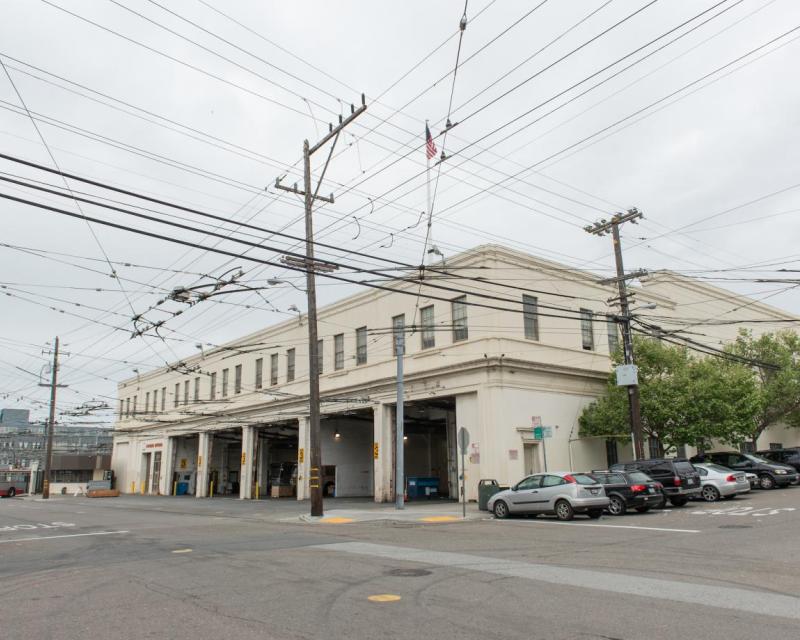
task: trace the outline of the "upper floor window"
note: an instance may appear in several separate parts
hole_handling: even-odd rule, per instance
[[[287,350],[287,382],[292,382],[295,378],[295,349],[293,348]]]
[[[229,370],[230,369],[226,368],[222,370],[222,375],[221,396],[226,398],[228,394],[229,376]]]
[[[608,342],[609,352],[612,356],[616,352],[619,346],[619,332],[617,323],[614,318],[615,317],[609,315],[607,318],[607,324]]]
[[[434,307],[432,304],[431,306],[424,307],[420,310],[421,328],[421,348],[426,349],[435,347]]]
[[[138,399],[136,395],[134,395],[133,400],[133,410],[132,412],[134,416],[137,414],[137,399]]]
[[[461,296],[451,301],[452,313],[453,337],[453,342],[468,340],[467,310],[466,296]]]
[[[174,389],[174,406],[176,409],[179,405],[180,401],[180,383],[176,383]]]
[[[153,406],[152,410],[155,414],[158,410],[158,389],[157,389],[153,391]]]
[[[405,318],[404,313],[392,318],[392,353],[395,357],[398,353],[398,344],[403,345],[404,348]]]
[[[344,365],[344,334],[338,334],[334,336],[334,369],[337,370],[343,369]]]
[[[150,392],[146,392],[145,407],[145,413],[148,413],[150,409]]]
[[[167,391],[167,387],[162,387],[161,394],[161,412],[165,411],[166,401]]]
[[[367,364],[367,327],[361,327],[356,329],[356,365]]]
[[[586,350],[594,350],[593,319],[593,314],[591,310],[583,308],[580,309],[581,321],[582,349]]]
[[[234,381],[234,392],[237,394],[241,393],[242,385],[242,365],[240,364],[235,366]]]
[[[126,399],[126,404],[125,415],[126,417],[130,416],[130,407],[131,401],[130,397]]]
[[[262,388],[263,384],[263,358],[258,358],[255,362],[255,388],[258,389]]]
[[[270,384],[274,386],[278,384],[278,372],[279,362],[278,353],[270,355]]]
[[[217,374],[218,373],[214,372],[210,374],[210,380],[209,399],[213,401],[216,397],[217,378]]]
[[[196,403],[200,401],[200,387],[201,379],[199,376],[194,378],[193,401]]]
[[[317,353],[318,373],[322,374],[324,370],[324,340],[320,339],[317,344]]]
[[[120,420],[123,416],[124,414],[124,400],[120,399],[119,402],[119,416]]]
[[[190,386],[190,382],[188,379],[184,381],[184,387],[183,404],[188,406],[189,400]]]
[[[524,335],[526,339],[539,340],[538,311],[538,298],[530,295],[522,295],[523,311]]]

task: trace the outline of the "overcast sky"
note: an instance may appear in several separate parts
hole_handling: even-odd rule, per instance
[[[427,119],[439,150],[452,156],[439,167],[431,238],[446,256],[491,241],[604,275],[613,268],[610,240],[588,235],[582,226],[634,205],[646,215],[641,224],[624,228],[626,268],[671,269],[718,280],[715,284],[800,314],[800,294],[790,283],[754,283],[755,278],[793,277],[776,269],[800,269],[798,212],[800,208],[800,85],[796,82],[800,44],[800,4],[792,0],[619,0],[522,2],[469,0],[456,81],[454,77],[463,2],[291,2],[188,0],[6,0],[0,4],[0,54],[17,92],[0,69],[0,153],[54,167],[40,133],[61,170],[264,228],[302,235],[302,199],[272,188],[277,176],[301,184],[302,139],[316,140],[365,93],[369,109],[341,137],[321,191],[337,200],[315,211],[318,241],[419,265],[423,253],[426,199],[424,126]],[[30,408],[42,418],[48,391],[37,386],[45,343],[58,333],[66,344],[60,407],[67,410],[93,398],[114,402],[117,380],[196,352],[195,343],[217,344],[290,317],[290,304],[305,310],[305,296],[287,284],[255,294],[232,294],[195,306],[165,324],[166,343],[154,337],[131,339],[134,314],[155,322],[182,307],[170,302],[150,310],[172,287],[204,284],[238,266],[253,287],[274,276],[303,285],[297,273],[185,247],[5,200],[1,201],[0,284],[6,287],[0,319],[0,407]],[[83,214],[239,253],[240,244],[83,205]],[[0,192],[77,213],[71,200],[2,181]],[[0,159],[0,177],[20,176],[65,188],[60,177]],[[206,232],[221,223],[156,206],[159,214]],[[261,243],[265,233],[224,224],[218,232]],[[71,189],[132,204],[145,204],[70,180]],[[321,281],[321,304],[357,290]],[[265,243],[287,250],[293,242],[274,236]],[[452,93],[452,128],[441,137]],[[256,248],[248,254],[273,261],[276,253]],[[17,90],[38,124],[38,133],[20,102]],[[326,157],[319,152],[312,162],[318,171]],[[349,256],[352,265],[378,264]]]

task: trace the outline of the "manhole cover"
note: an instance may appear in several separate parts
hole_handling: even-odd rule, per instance
[[[721,525],[717,528],[726,529],[747,529],[752,528],[752,525],[744,525],[733,524],[729,525]]]
[[[385,571],[385,575],[397,577],[419,577],[429,575],[432,573],[430,570],[420,569],[394,569],[386,572]]]

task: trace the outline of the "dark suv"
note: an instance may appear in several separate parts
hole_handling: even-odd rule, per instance
[[[715,452],[700,454],[691,458],[692,462],[712,462],[734,470],[749,472],[757,474],[759,479],[759,488],[764,489],[770,489],[787,486],[797,481],[799,473],[792,467],[787,465],[774,462],[756,454],[742,453],[733,451]]]
[[[663,486],[663,492],[671,504],[677,507],[684,506],[691,497],[700,496],[701,486],[699,475],[690,462],[683,458],[655,458],[615,464],[611,466],[611,471],[642,471]]]
[[[588,475],[604,486],[605,492],[610,501],[607,510],[611,515],[618,516],[624,515],[628,509],[633,508],[638,512],[644,513],[655,507],[663,506],[665,502],[661,483],[655,481],[643,472],[639,471],[624,472],[620,471],[592,471]]]
[[[761,451],[758,452],[759,455],[775,463],[781,464],[793,467],[796,471],[800,472],[800,448],[784,448],[782,449],[776,449]]]

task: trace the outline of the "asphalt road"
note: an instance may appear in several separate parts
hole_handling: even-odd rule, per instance
[[[406,638],[644,639],[797,639],[800,635],[800,562],[797,551],[800,522],[800,487],[748,495],[716,504],[691,503],[684,508],[592,521],[580,517],[568,525],[546,518],[497,521],[483,514],[465,522],[428,523],[384,520],[305,524],[296,517],[307,505],[171,498],[55,499],[48,502],[22,498],[0,500],[0,637],[12,639],[161,638],[179,639]],[[327,500],[326,508],[354,507]]]

